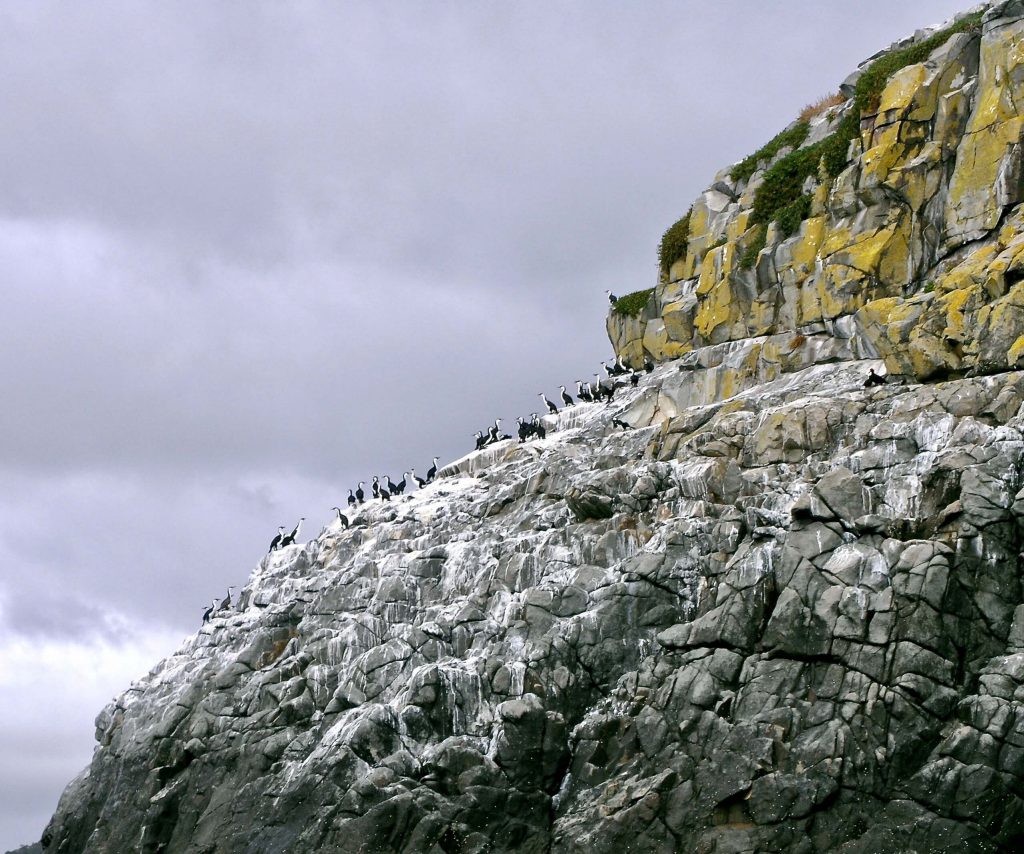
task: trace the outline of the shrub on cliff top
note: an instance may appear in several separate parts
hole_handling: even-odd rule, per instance
[[[659,245],[659,264],[662,271],[667,273],[673,264],[686,256],[688,243],[690,220],[692,208],[684,216],[670,227],[664,234]]]
[[[654,292],[654,288],[650,288],[628,294],[618,299],[614,306],[613,311],[622,316],[635,317],[639,315],[647,304]]]

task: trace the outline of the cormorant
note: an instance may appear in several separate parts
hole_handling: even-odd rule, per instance
[[[202,619],[202,623],[204,624],[210,620],[212,615],[217,607],[217,602],[215,598],[209,607],[204,611]]]
[[[605,290],[608,297],[609,303],[612,307],[616,304],[618,300],[617,296],[612,293],[611,290]]]
[[[227,594],[223,600],[221,601],[217,610],[222,611],[229,610],[231,607],[231,591],[236,588],[233,586],[229,586],[227,589]]]
[[[868,377],[863,384],[866,387],[885,384],[886,380],[884,375],[880,375],[875,372],[873,368],[869,368],[870,372]]]
[[[549,400],[546,397],[543,393],[538,393],[547,408],[550,414],[557,414],[558,410],[556,406]]]
[[[412,478],[416,483],[418,489],[424,488],[427,484],[427,480],[416,476],[414,467],[410,471]]]
[[[630,382],[632,387],[637,387],[640,377],[638,373],[632,371],[630,378]]]
[[[534,433],[538,439],[544,439],[546,436],[546,431],[537,413],[532,414],[533,421],[531,425]]]
[[[589,390],[589,384],[585,388],[583,381],[577,379],[577,395],[579,399],[589,403],[589,402],[594,402]]]
[[[488,440],[481,431],[477,431],[474,437],[476,444],[475,450],[480,450],[487,444]]]
[[[298,536],[304,517],[301,517],[299,521],[293,530],[283,538],[280,544],[282,548],[293,545],[297,536]]]
[[[353,490],[349,489],[348,492],[347,502],[349,507],[353,508],[357,505],[357,500],[354,494],[353,495]]]
[[[644,365],[644,369],[646,373],[651,373],[654,369],[654,363],[648,359],[645,358]]]
[[[613,418],[611,422],[613,426],[621,428],[625,430],[629,430],[633,429],[629,424],[622,420],[617,418]]]
[[[560,385],[561,395],[562,399],[565,406],[574,406],[574,401],[572,397],[566,392],[566,388],[563,384],[561,387]]]
[[[279,526],[279,530],[277,535],[272,540],[268,554],[272,552],[280,546],[284,537],[284,526]]]
[[[331,508],[336,511],[338,515],[338,519],[341,523],[344,529],[349,529],[349,521],[348,517],[344,515],[339,507]]]
[[[355,492],[355,496],[359,504],[364,503],[365,496],[365,492],[362,488],[365,482],[358,482],[357,488]]]
[[[374,498],[379,498],[381,493],[381,488],[378,476],[373,476],[372,480],[371,487],[372,494]]]
[[[432,482],[436,475],[437,471],[437,463],[440,457],[433,457],[433,462],[432,466],[428,469],[426,477],[426,482],[428,483]]]

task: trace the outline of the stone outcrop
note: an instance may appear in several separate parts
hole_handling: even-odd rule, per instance
[[[692,205],[687,254],[663,273],[648,305],[637,318],[610,313],[607,326],[616,352],[636,365],[646,356],[667,360],[710,345],[764,336],[810,336],[842,318],[851,319],[859,350],[880,354],[891,371],[925,380],[996,372],[1024,366],[1024,204],[1024,174],[1021,162],[1024,133],[1024,5],[1014,0],[989,7],[976,30],[952,34],[924,60],[893,73],[870,111],[860,112],[860,136],[851,143],[849,165],[835,178],[808,179],[809,214],[792,236],[783,236],[775,223],[768,225],[764,247],[746,267],[741,259],[765,228],[753,221],[753,201],[768,169],[790,150],[785,148],[744,180],[733,179],[731,166]],[[833,130],[853,105],[852,99],[814,118],[803,147],[811,146]]]
[[[688,254],[666,274],[638,318],[608,318],[613,345],[629,360],[651,355],[662,362],[634,388],[624,382],[611,404],[581,404],[545,418],[546,440],[499,443],[443,467],[436,482],[397,502],[362,506],[348,531],[333,523],[312,540],[271,554],[255,569],[234,611],[219,615],[98,715],[94,761],[67,789],[42,841],[47,854],[335,852],[618,854],[622,852],[1000,852],[1024,847],[1024,373],[1017,369],[1024,333],[1019,146],[1024,3],[1003,2],[986,11],[979,31],[958,33],[889,80],[838,178],[813,182],[810,214],[789,239],[771,225],[749,270],[738,261],[751,244],[750,205],[768,164],[739,184],[724,173],[692,208]],[[804,144],[823,138],[842,118],[842,106],[816,120]]]
[[[47,852],[550,851],[1011,851],[1024,837],[1024,598],[1018,564],[1024,519],[1024,372],[919,385],[862,386],[874,360],[811,365],[722,399],[693,397],[718,369],[677,361],[660,367],[612,406],[582,404],[547,419],[549,438],[528,445],[506,442],[447,466],[439,481],[394,506],[365,506],[348,532],[332,524],[312,541],[271,554],[254,572],[235,612],[215,619],[99,715],[94,763],[68,789],[44,838]],[[613,429],[611,417],[625,418],[635,429]]]

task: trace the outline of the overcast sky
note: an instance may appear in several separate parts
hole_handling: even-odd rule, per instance
[[[198,626],[204,605],[229,584],[242,585],[278,527],[305,517],[314,536],[356,481],[462,455],[477,428],[538,409],[536,394],[589,375],[610,352],[603,326],[606,287],[621,294],[654,285],[658,239],[719,169],[753,151],[880,47],[967,6],[951,0],[808,2],[321,2],[25,2],[0,2],[0,295],[0,484],[0,851],[38,838],[64,785],[89,759],[98,709]]]

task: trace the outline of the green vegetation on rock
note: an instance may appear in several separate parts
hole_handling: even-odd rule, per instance
[[[742,269],[751,269],[754,265],[760,252],[766,244],[767,228],[764,224],[755,225],[756,230],[750,243],[744,250],[739,261],[739,267]]]
[[[756,170],[759,163],[772,158],[784,147],[798,148],[808,136],[809,124],[805,121],[801,121],[782,131],[754,153],[745,158],[733,167],[730,173],[733,180],[740,181],[748,180]]]
[[[647,304],[654,292],[654,288],[650,288],[628,294],[618,299],[613,308],[614,313],[624,316],[635,317],[639,315]]]
[[[982,12],[969,16],[916,44],[884,55],[869,65],[857,82],[852,103],[831,135],[810,146],[791,152],[769,168],[755,196],[751,221],[755,224],[777,221],[783,235],[792,234],[810,211],[810,201],[803,188],[807,178],[817,178],[819,166],[823,164],[825,173],[830,178],[837,176],[847,164],[850,142],[859,137],[861,116],[877,108],[880,95],[890,77],[904,67],[921,62],[956,33],[979,30]],[[734,179],[739,169],[752,158],[746,158],[732,172]],[[767,150],[774,140],[760,150]]]
[[[692,206],[683,217],[675,223],[664,233],[659,246],[659,261],[660,269],[666,273],[676,261],[685,258],[687,252]]]

